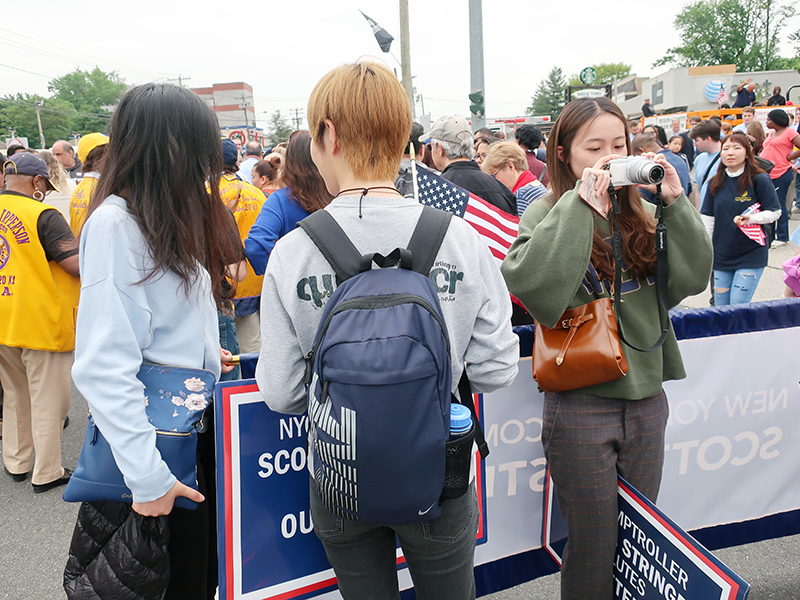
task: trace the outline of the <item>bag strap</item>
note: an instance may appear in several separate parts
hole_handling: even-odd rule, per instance
[[[408,245],[408,249],[397,249],[385,257],[377,253],[362,255],[336,221],[326,210],[318,210],[299,222],[297,226],[303,229],[320,251],[342,281],[370,268],[373,261],[382,267],[400,262],[402,268],[409,268],[427,277],[437,256],[452,217],[452,213],[424,206]],[[407,261],[409,251],[411,260]]]
[[[721,150],[712,161],[709,166],[705,174],[701,183],[701,188],[705,184],[709,176],[711,171],[714,166],[719,160],[721,155]]]
[[[475,441],[478,447],[481,456],[484,460],[490,452],[484,436],[483,430],[474,405],[471,386],[466,371],[466,366],[465,364],[458,386],[459,395],[461,400],[461,404],[467,407],[470,411],[475,427]]]
[[[427,277],[430,272],[445,236],[453,214],[449,212],[436,209],[429,206],[423,206],[418,222],[408,244],[408,249],[412,255],[413,270]]]
[[[301,221],[296,226],[302,228],[317,247],[342,281],[354,276],[361,271],[362,255],[336,221],[328,212],[323,209],[316,211]]]
[[[614,309],[619,337],[626,345],[640,352],[651,352],[662,346],[669,333],[670,318],[666,303],[668,296],[667,230],[663,220],[663,204],[660,184],[658,184],[655,198],[656,204],[656,216],[658,220],[656,228],[656,291],[658,303],[661,334],[657,341],[649,348],[640,348],[629,342],[624,336],[620,317],[621,265],[623,260],[622,251],[622,236],[617,223],[617,218],[621,212],[614,187],[610,183],[609,194],[612,205],[612,246],[615,265],[614,292]]]

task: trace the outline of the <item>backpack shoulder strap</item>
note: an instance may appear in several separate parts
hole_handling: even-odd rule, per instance
[[[325,209],[315,211],[296,225],[303,229],[333,268],[335,272],[343,281],[359,273],[361,265],[361,254],[333,217]]]
[[[446,233],[452,216],[450,212],[436,209],[429,206],[424,206],[418,222],[409,242],[408,247],[412,254],[413,262],[413,270],[427,277],[433,265]]]

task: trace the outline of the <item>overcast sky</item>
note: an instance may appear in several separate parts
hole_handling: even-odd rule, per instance
[[[183,77],[190,88],[243,80],[253,86],[258,122],[264,127],[272,110],[306,109],[308,95],[319,78],[336,65],[365,56],[378,56],[399,73],[400,44],[398,3],[388,0],[299,0],[236,2],[141,0],[134,2],[104,2],[84,0],[40,0],[36,2],[4,2],[0,26],[0,96],[20,92],[48,95],[47,81],[77,68],[115,70],[130,84]],[[595,62],[627,62],[639,76],[651,76],[667,69],[652,69],[652,63],[680,41],[671,23],[686,1],[676,0],[645,2],[638,0],[538,2],[534,0],[495,0],[483,3],[485,85],[488,117],[523,115],[538,84],[555,65],[568,76]],[[409,0],[412,72],[417,93],[424,97],[424,108],[434,119],[453,112],[468,116],[470,84],[468,14],[467,0]],[[390,54],[382,54],[359,8],[395,36]],[[782,34],[784,56],[791,52],[785,36],[800,25],[798,16]]]

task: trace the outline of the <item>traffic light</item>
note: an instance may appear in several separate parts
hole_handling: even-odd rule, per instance
[[[470,110],[472,114],[479,117],[483,117],[485,114],[485,105],[484,92],[480,90],[469,94],[469,98],[471,102],[470,106]]]

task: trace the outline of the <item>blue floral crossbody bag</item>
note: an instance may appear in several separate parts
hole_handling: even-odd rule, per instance
[[[198,489],[196,463],[197,433],[203,430],[203,414],[212,401],[216,375],[209,370],[158,365],[144,362],[136,376],[144,385],[145,409],[149,421],[156,431],[156,446],[173,475],[189,488]],[[89,422],[77,466],[63,493],[63,499],[68,502],[84,502],[107,501],[132,503],[132,493],[126,485],[112,454],[110,447],[89,413]],[[196,503],[184,497],[177,497],[175,507],[195,509]]]

